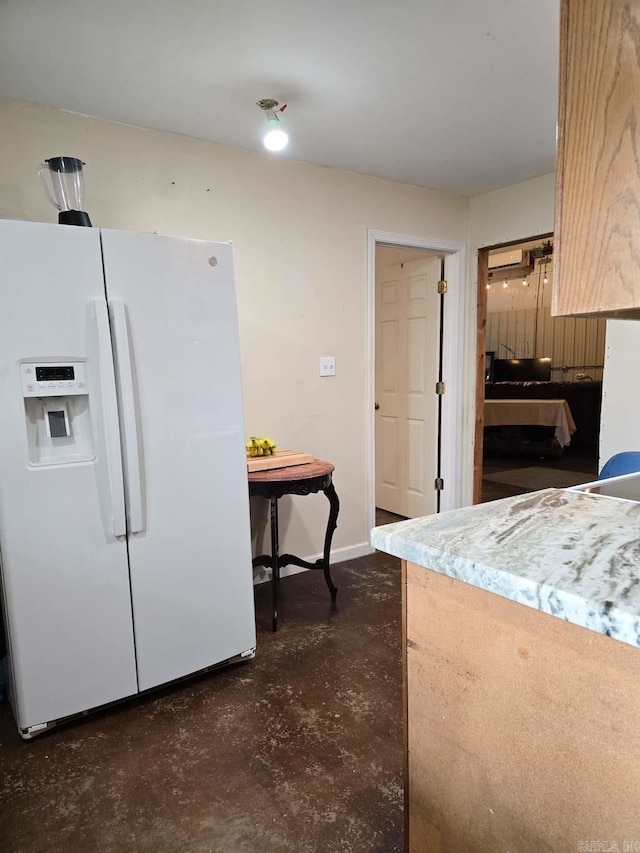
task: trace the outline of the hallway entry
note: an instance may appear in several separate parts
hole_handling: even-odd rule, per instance
[[[434,252],[412,248],[377,246],[376,250],[375,293],[375,493],[377,508],[402,517],[418,517],[435,513],[438,508],[440,398],[437,385],[441,376],[441,295],[438,284],[443,277],[443,258]]]

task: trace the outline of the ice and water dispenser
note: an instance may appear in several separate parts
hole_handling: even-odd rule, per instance
[[[25,361],[20,364],[25,412],[29,460],[32,465],[50,465],[89,461],[95,458],[89,404],[89,391],[87,381],[87,366],[85,361],[59,361],[53,362],[41,361]]]

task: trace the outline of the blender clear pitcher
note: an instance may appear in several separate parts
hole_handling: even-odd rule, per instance
[[[49,201],[59,212],[59,224],[65,224],[92,226],[89,217],[84,210],[84,193],[83,170],[84,162],[77,158],[60,156],[48,159],[43,163],[39,165],[37,170]],[[51,190],[45,175],[48,174],[51,182]]]

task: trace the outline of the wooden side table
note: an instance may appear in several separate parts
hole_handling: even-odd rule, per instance
[[[253,559],[253,566],[271,568],[272,572],[272,627],[275,632],[278,626],[278,611],[280,568],[290,564],[309,569],[322,569],[331,595],[332,603],[336,600],[337,589],[332,581],[330,573],[330,552],[333,535],[336,528],[339,509],[339,500],[332,481],[333,464],[319,460],[315,460],[307,464],[251,473],[248,474],[250,496],[267,498],[270,502],[271,548],[271,555],[262,555]],[[292,554],[279,555],[278,510],[278,499],[285,495],[306,495],[320,492],[324,493],[329,501],[330,507],[322,557],[313,563],[304,560]]]

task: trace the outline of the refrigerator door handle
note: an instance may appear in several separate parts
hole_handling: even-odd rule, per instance
[[[121,300],[110,300],[109,307],[116,371],[116,378],[120,408],[125,481],[125,495],[130,533],[141,532],[144,528],[143,522],[142,491],[136,411],[133,381],[132,363],[125,305]]]
[[[126,523],[121,451],[116,391],[114,377],[112,351],[108,311],[105,300],[96,300],[91,303],[96,321],[98,353],[98,365],[102,397],[102,415],[111,503],[111,511],[113,532],[116,537],[126,535]]]

